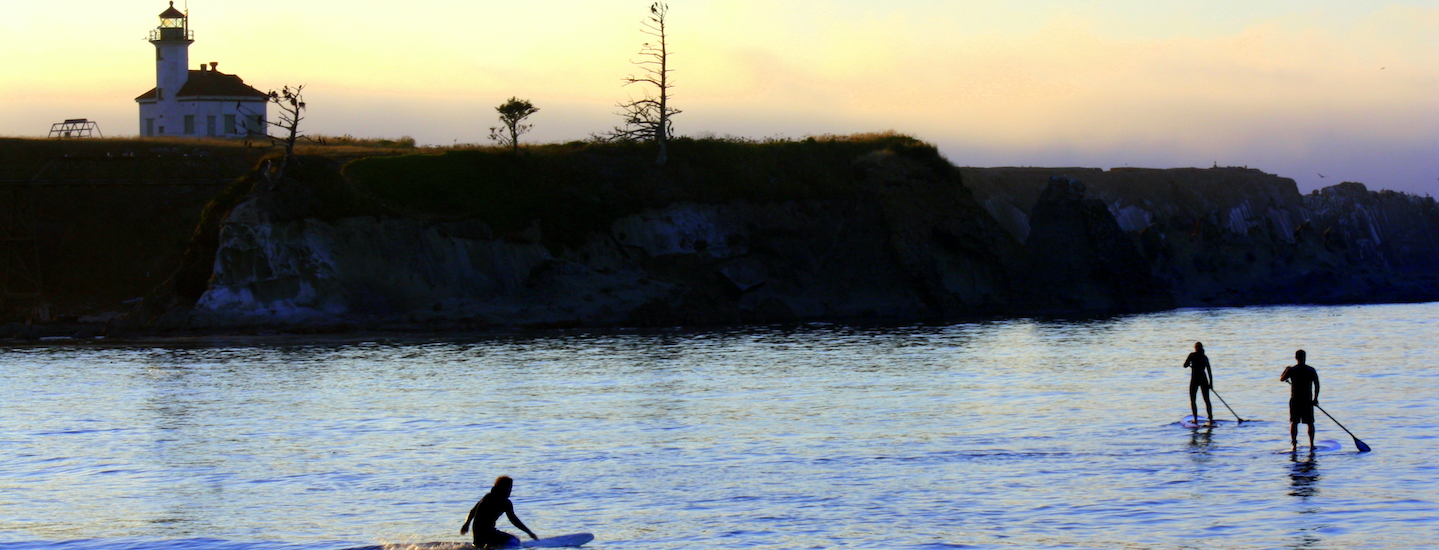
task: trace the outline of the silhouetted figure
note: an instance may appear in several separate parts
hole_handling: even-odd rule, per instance
[[[1320,390],[1320,381],[1316,370],[1305,363],[1307,353],[1303,350],[1295,351],[1296,365],[1285,368],[1279,380],[1291,382],[1291,398],[1289,403],[1291,430],[1291,452],[1297,451],[1297,424],[1303,423],[1308,425],[1310,452],[1314,453],[1314,408],[1318,403],[1318,397]]]
[[[1193,416],[1198,417],[1197,410],[1196,394],[1202,390],[1202,394],[1206,407],[1206,417],[1212,422],[1213,417],[1210,396],[1212,385],[1212,374],[1209,360],[1205,354],[1202,342],[1196,342],[1194,351],[1186,359],[1183,366],[1191,369],[1191,378],[1189,388],[1189,399]]]
[[[522,523],[514,513],[513,506],[509,498],[514,480],[507,476],[501,476],[496,479],[493,487],[470,511],[459,532],[463,536],[470,528],[473,520],[473,542],[476,549],[490,549],[516,545],[520,542],[517,537],[496,529],[495,525],[500,515],[506,515],[509,521],[534,539],[540,538]]]

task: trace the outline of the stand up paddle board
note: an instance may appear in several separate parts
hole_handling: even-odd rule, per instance
[[[1198,416],[1184,416],[1180,421],[1180,425],[1186,428],[1210,427],[1214,425],[1208,417]]]
[[[536,540],[525,540],[521,541],[518,547],[523,548],[547,548],[578,547],[593,540],[595,537],[589,533],[577,533],[553,537],[549,537]]]
[[[1342,450],[1343,446],[1340,442],[1333,440],[1315,440],[1312,452],[1333,452]],[[1299,453],[1311,452],[1308,446],[1301,444],[1296,451],[1291,451],[1287,448],[1277,452],[1274,454],[1289,454],[1292,452],[1301,452]]]
[[[551,548],[578,547],[593,540],[595,537],[589,533],[577,533],[532,540],[514,541],[502,548]],[[429,542],[427,543],[411,543],[389,544],[373,547],[361,547],[353,550],[475,550],[475,546],[467,542]]]

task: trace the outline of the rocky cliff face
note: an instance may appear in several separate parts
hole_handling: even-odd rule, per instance
[[[906,158],[878,151],[853,160],[860,183],[854,193],[834,198],[776,201],[678,202],[616,219],[577,245],[561,246],[547,240],[544,227],[536,223],[520,234],[499,235],[481,221],[366,216],[324,220],[295,213],[309,210],[296,204],[311,200],[289,183],[259,188],[233,210],[221,225],[210,285],[191,311],[192,322],[205,326],[342,323],[375,326],[396,323],[459,323],[483,326],[667,325],[766,322],[806,319],[909,318],[993,315],[1014,308],[1013,280],[1022,250],[972,199],[952,172],[940,172]]]
[[[1292,181],[1252,170],[959,169],[887,150],[874,150],[852,157],[849,188],[816,196],[760,199],[676,200],[613,218],[583,231],[567,225],[564,240],[551,239],[541,221],[503,232],[476,218],[385,214],[316,216],[322,198],[297,180],[256,186],[220,223],[209,283],[187,314],[190,326],[280,325],[385,327],[404,326],[657,326],[777,322],[812,319],[918,319],[1040,314],[1103,314],[1199,305],[1437,299],[1435,276],[1439,271],[1439,212],[1432,199],[1369,191],[1354,183],[1301,197]],[[674,188],[657,196],[682,196],[683,181]]]
[[[1347,183],[1302,196],[1293,181],[1255,170],[1232,168],[1155,170],[1145,169],[963,169],[965,184],[1011,234],[1022,240],[1028,238],[1047,178],[1063,174],[1084,180],[1088,196],[1102,202],[1148,264],[1151,272],[1180,306],[1273,304],[1278,303],[1348,303],[1439,300],[1439,287],[1434,284],[1439,258],[1434,231],[1439,218],[1432,199],[1391,192],[1372,193],[1359,184]]]
[[[1062,312],[1092,312],[1139,311],[1172,307],[1174,302],[1162,284],[1151,272],[1148,263],[1103,202],[1088,196],[1085,183],[1067,177],[1053,176],[1030,211],[1025,248],[1031,267],[1024,285],[1032,290],[1032,302]]]

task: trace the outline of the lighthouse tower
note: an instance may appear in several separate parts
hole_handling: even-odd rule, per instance
[[[176,9],[171,1],[168,9],[160,14],[160,26],[151,31],[149,41],[156,47],[156,80],[157,101],[163,104],[174,102],[176,95],[188,80],[189,59],[188,48],[193,42],[193,32],[188,29],[188,15]]]
[[[156,87],[136,98],[140,113],[140,135],[145,136],[203,137],[237,137],[266,134],[268,95],[245,84],[239,76],[218,72],[218,63],[200,64],[198,70],[189,69],[189,47],[194,41],[193,33],[188,26],[188,14],[177,10],[171,1],[169,7],[159,15],[160,25],[149,33],[149,42],[155,46],[156,64]]]

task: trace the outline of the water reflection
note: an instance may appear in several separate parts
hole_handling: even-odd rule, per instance
[[[471,338],[302,345],[296,340],[205,346],[26,349],[0,355],[0,493],[0,547],[14,537],[65,539],[39,550],[167,548],[334,550],[374,542],[455,540],[448,511],[470,506],[475,476],[505,473],[536,483],[521,505],[536,526],[595,533],[628,550],[687,550],[696,548],[921,547],[956,538],[980,548],[1185,548],[1196,533],[1225,548],[1410,548],[1430,546],[1436,516],[1428,449],[1439,400],[1439,372],[1386,366],[1420,364],[1435,332],[1438,305],[1341,310],[1354,318],[1339,331],[1320,309],[1197,310],[1072,324],[1027,319],[945,327],[852,328],[820,325],[716,332],[543,333]],[[1298,333],[1310,348],[1343,350],[1330,382],[1383,398],[1346,406],[1346,417],[1388,420],[1421,436],[1374,455],[1320,454],[1332,473],[1320,495],[1318,464],[1309,454],[1290,455],[1281,422],[1184,429],[1173,421],[1188,413],[1171,352],[1197,340],[1225,342],[1227,397],[1240,411],[1278,405],[1270,365],[1281,361]]]
[[[1191,434],[1190,445],[1191,451],[1205,453],[1210,449],[1212,442],[1213,427],[1207,427],[1202,429],[1194,429]]]
[[[1300,534],[1298,538],[1295,542],[1287,547],[1294,550],[1299,550],[1317,548],[1321,548],[1322,539],[1312,533],[1305,532]]]
[[[1312,453],[1306,456],[1295,452],[1291,457],[1290,473],[1291,483],[1291,490],[1290,495],[1306,500],[1319,494],[1318,481],[1322,477],[1319,471],[1317,458]],[[1312,513],[1314,510],[1306,510],[1302,513]]]

